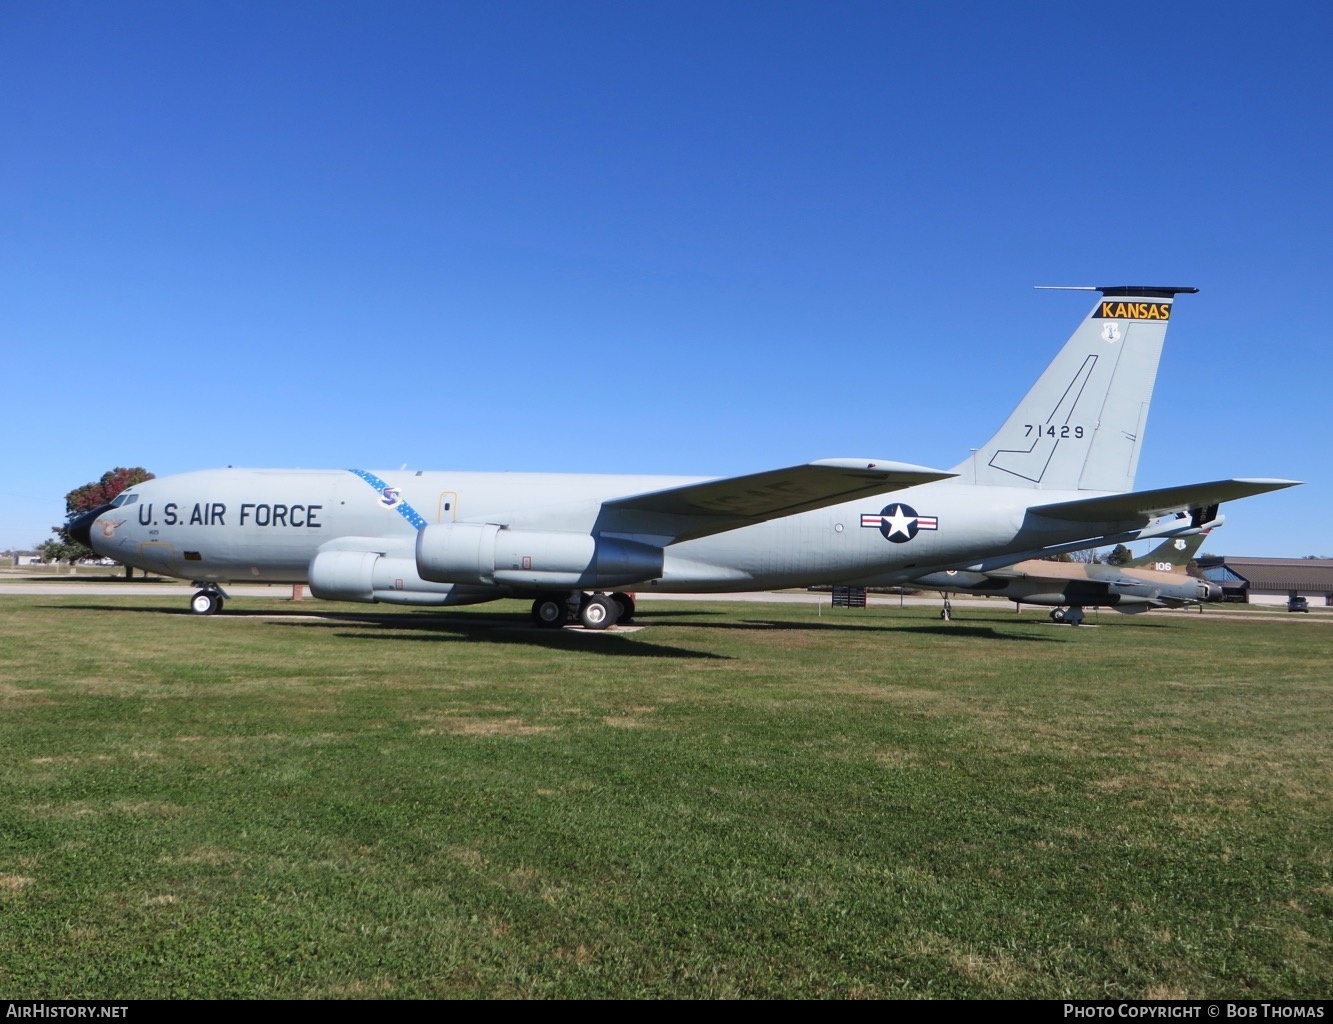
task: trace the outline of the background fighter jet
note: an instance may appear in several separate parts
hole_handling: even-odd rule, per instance
[[[946,596],[941,618],[950,620],[952,611],[948,596],[959,593],[1006,597],[1017,603],[1052,607],[1052,620],[1080,626],[1086,607],[1110,607],[1127,614],[1222,600],[1222,587],[1189,574],[1189,566],[1207,534],[1223,522],[1214,508],[1201,513],[1210,519],[1199,532],[1187,537],[1168,539],[1144,555],[1121,566],[1032,559],[986,573],[947,571],[918,578],[914,583],[940,591]]]
[[[958,466],[948,471],[877,459],[836,459],[727,479],[440,472],[212,470],[159,478],[137,486],[71,524],[70,533],[99,553],[142,569],[196,580],[195,612],[216,612],[228,580],[308,582],[315,597],[338,600],[426,605],[475,603],[510,596],[531,598],[534,620],[556,628],[577,616],[587,628],[604,628],[633,611],[629,588],[690,593],[763,590],[822,582],[889,586],[949,568],[983,572],[1056,551],[1198,533],[1199,522],[1161,517],[1292,485],[1286,480],[1229,480],[1132,493],[1153,384],[1175,298],[1192,287],[1101,287],[1102,297],[993,438]]]

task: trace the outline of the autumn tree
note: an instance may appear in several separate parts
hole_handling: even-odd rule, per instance
[[[1106,559],[1107,564],[1114,566],[1121,566],[1128,565],[1133,559],[1132,551],[1128,547],[1123,544],[1118,544]]]
[[[140,467],[130,468],[119,467],[103,474],[100,479],[75,488],[66,495],[66,523],[52,528],[55,537],[38,548],[47,560],[74,562],[95,556],[94,552],[69,536],[68,526],[77,517],[112,501],[124,490],[134,485],[155,478],[153,474]]]

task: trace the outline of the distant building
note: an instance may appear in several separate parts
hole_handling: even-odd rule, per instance
[[[1322,598],[1322,604],[1333,606],[1333,559],[1254,558],[1250,557],[1210,556],[1197,559],[1200,572],[1205,578],[1222,586],[1225,600],[1246,603],[1277,604],[1295,596]]]

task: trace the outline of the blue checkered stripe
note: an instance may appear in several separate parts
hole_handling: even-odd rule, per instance
[[[419,531],[429,524],[407,501],[400,501],[393,508]],[[385,490],[389,485],[379,477],[367,471],[356,469],[349,469],[348,471],[364,480],[382,496]]]

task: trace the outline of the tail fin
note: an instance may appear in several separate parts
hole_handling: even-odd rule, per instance
[[[962,480],[984,485],[1121,492],[1132,489],[1157,368],[1175,295],[1198,291],[1187,287],[1110,286],[1097,288],[1102,297],[994,437],[954,470]]]
[[[1208,535],[1208,530],[1190,536],[1164,540],[1158,545],[1139,557],[1124,563],[1124,568],[1141,568],[1176,574],[1184,577],[1189,575],[1188,568]]]

